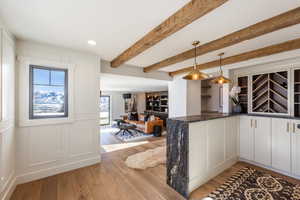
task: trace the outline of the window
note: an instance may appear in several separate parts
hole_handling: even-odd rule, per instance
[[[101,96],[100,99],[100,125],[109,125],[110,123],[110,96]]]
[[[68,117],[68,72],[66,69],[62,69],[52,68],[30,65],[30,75],[29,79],[30,83],[30,88],[29,95],[30,93],[29,118],[32,119],[47,118]]]

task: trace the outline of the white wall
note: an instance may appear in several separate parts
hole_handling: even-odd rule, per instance
[[[201,113],[201,81],[190,81],[184,80],[181,76],[177,76],[175,77],[174,77],[173,81],[169,83],[168,87],[169,95],[169,117],[177,117],[191,115],[200,115]]]
[[[201,81],[199,80],[197,81],[187,81],[187,115],[200,115],[201,113]]]
[[[106,95],[110,96],[111,104],[111,122],[115,119],[120,119],[120,115],[126,114],[125,113],[125,109],[123,96],[123,92],[110,91],[106,91],[102,92],[102,95]]]
[[[21,183],[44,177],[84,166],[100,162],[99,146],[100,148],[98,121],[99,123],[99,92],[100,58],[92,54],[26,41],[17,41],[17,52],[18,60],[17,64],[18,80],[17,90],[18,94],[18,105],[17,112],[18,116],[17,143],[17,177],[18,183]],[[73,111],[68,120],[49,120],[38,122],[34,120],[28,120],[28,109],[26,109],[28,98],[28,71],[26,70],[31,62],[36,63],[47,63],[57,65],[61,65],[55,63],[64,63],[68,65],[73,73],[69,74],[69,82],[72,86],[69,90],[69,96],[72,101],[68,105]],[[25,121],[29,123],[22,123]]]
[[[9,199],[9,198],[13,191],[15,186],[15,49],[14,38],[8,33],[4,29],[0,23],[0,61],[2,69],[2,110],[2,119],[0,122],[0,199]]]
[[[179,76],[177,76],[168,84],[169,98],[169,116],[170,118],[175,117],[185,116],[187,113],[187,106],[186,108],[187,102],[187,97],[186,99],[187,91],[187,81],[183,79]]]

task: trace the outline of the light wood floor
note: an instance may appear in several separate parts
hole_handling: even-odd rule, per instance
[[[11,200],[180,200],[185,199],[166,185],[166,168],[162,165],[142,171],[130,169],[125,166],[124,161],[129,155],[160,146],[165,145],[165,138],[161,138],[152,140],[145,144],[125,148],[102,154],[102,163],[68,172],[24,184],[18,186],[12,196]],[[214,190],[236,171],[246,166],[257,167],[249,165],[245,163],[239,162],[192,193],[190,199],[199,200]],[[102,135],[102,141],[104,145],[119,144],[123,144],[110,135]],[[300,184],[298,180],[289,178],[290,181]],[[278,174],[271,172],[273,174],[278,175]]]

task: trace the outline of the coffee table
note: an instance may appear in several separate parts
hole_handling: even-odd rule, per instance
[[[132,136],[133,136],[132,132],[129,130],[132,130],[136,132],[137,130],[136,131],[137,126],[133,124],[126,123],[122,123],[119,125],[119,129],[121,129],[114,135],[120,135],[118,134],[125,135],[125,133],[127,133],[131,135]]]

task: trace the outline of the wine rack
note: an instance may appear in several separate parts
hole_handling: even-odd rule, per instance
[[[256,75],[252,76],[252,112],[273,113],[279,113],[288,114],[288,71],[281,71],[279,72],[269,73]]]
[[[248,113],[248,76],[243,76],[245,77],[239,77],[238,80],[238,85],[241,89],[241,91],[238,95],[239,101],[241,105],[242,109],[242,113]]]
[[[294,109],[295,117],[300,117],[300,68],[299,70],[295,70],[294,73]]]

